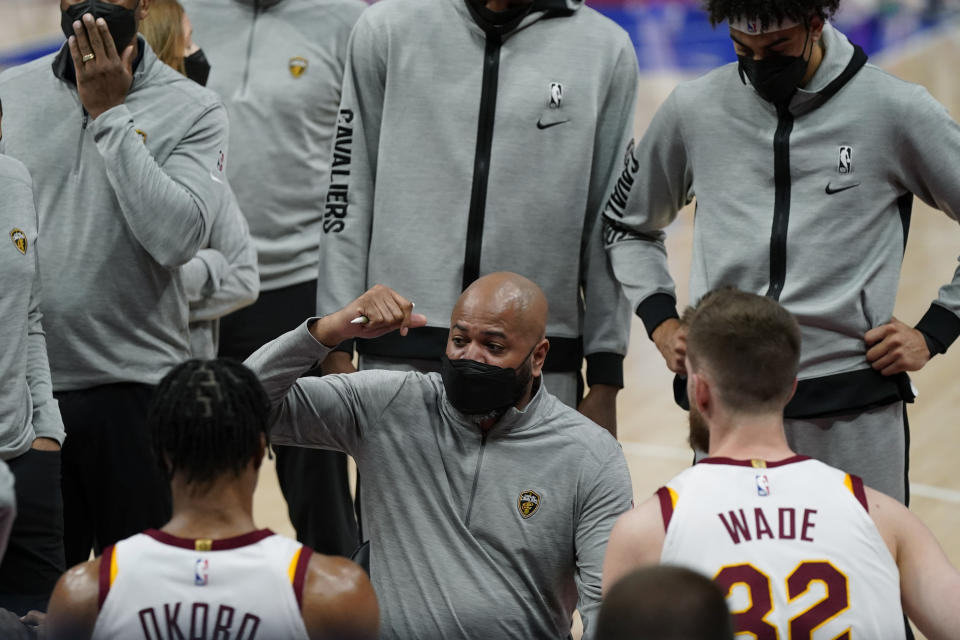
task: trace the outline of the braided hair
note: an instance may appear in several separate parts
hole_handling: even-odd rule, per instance
[[[764,29],[785,19],[789,19],[801,24],[808,25],[811,17],[817,16],[826,21],[838,10],[839,0],[704,0],[704,8],[708,14],[711,25],[714,26],[726,20],[742,18],[751,20],[756,19]]]
[[[201,486],[208,485],[225,472],[239,475],[260,451],[261,434],[269,438],[269,400],[260,382],[252,372],[240,363],[226,359],[204,360],[191,359],[177,366],[164,377],[155,391],[148,415],[148,425],[151,435],[154,453],[163,470],[171,477],[178,473],[183,474],[187,483]]]

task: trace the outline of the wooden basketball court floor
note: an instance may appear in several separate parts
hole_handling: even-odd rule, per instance
[[[935,358],[922,370],[912,376],[920,395],[909,409],[911,428],[911,508],[932,529],[954,564],[960,566],[960,467],[960,389],[956,375],[960,368],[960,346],[955,345],[952,352]],[[619,434],[632,474],[635,496],[640,501],[691,463],[691,455],[685,441],[687,431],[686,414],[672,403],[671,377],[654,345],[647,339],[641,323],[635,318],[630,348],[625,365],[625,387],[618,400]],[[917,321],[937,294],[938,287],[950,279],[960,254],[960,229],[955,222],[916,199],[895,314],[910,325]],[[925,85],[957,118],[960,113],[960,87],[953,61],[960,60],[960,24],[918,37],[871,60],[902,78]],[[57,0],[0,0],[0,41],[7,50],[58,34]],[[265,462],[254,502],[256,522],[280,533],[294,535],[278,485],[272,460]],[[668,231],[667,245],[672,273],[677,281],[681,305],[688,302],[686,292],[692,242],[692,212],[684,211]],[[682,76],[673,73],[644,75],[637,121],[638,133],[642,131],[661,102]]]

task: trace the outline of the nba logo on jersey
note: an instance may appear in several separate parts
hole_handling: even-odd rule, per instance
[[[755,477],[757,492],[758,496],[762,497],[766,497],[770,495],[770,491],[769,482],[767,476],[762,474],[757,474]]]
[[[209,563],[208,559],[202,558],[197,558],[195,566],[195,574],[194,578],[196,586],[206,586],[208,583],[208,577]]]
[[[838,169],[839,173],[845,175],[851,173],[853,169],[852,164],[852,147],[844,145],[839,147],[839,154]]]

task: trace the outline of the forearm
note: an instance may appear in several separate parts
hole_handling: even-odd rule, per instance
[[[217,184],[210,168],[201,162],[196,151],[184,148],[172,154],[176,158],[167,166],[161,167],[135,132],[132,116],[125,105],[119,105],[100,115],[90,126],[97,146],[104,160],[108,178],[121,207],[125,221],[138,241],[157,262],[168,268],[179,267],[192,258],[207,242],[214,214],[223,196],[223,184]],[[206,131],[199,145],[208,147],[220,140],[225,132],[225,124],[223,131]]]
[[[206,295],[191,304],[190,317],[191,322],[215,320],[255,302],[259,293],[259,275],[256,262],[256,255],[253,251],[251,260],[244,260],[239,264],[227,265],[217,287]]]

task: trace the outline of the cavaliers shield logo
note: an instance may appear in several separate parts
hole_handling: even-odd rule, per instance
[[[306,71],[308,66],[308,62],[304,57],[294,56],[289,61],[289,68],[290,72],[294,78],[300,78]]]
[[[141,141],[145,144],[147,139],[147,133],[140,129],[135,129],[136,134],[140,137]]]
[[[525,490],[519,495],[517,505],[519,513],[523,519],[528,519],[537,512],[541,503],[541,495],[532,490]]]
[[[20,253],[25,255],[27,250],[28,242],[26,234],[18,228],[14,228],[10,233],[10,236],[15,246]]]

